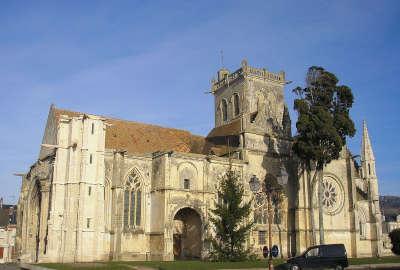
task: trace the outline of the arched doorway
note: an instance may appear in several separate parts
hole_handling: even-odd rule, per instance
[[[202,243],[201,236],[201,228],[202,222],[199,214],[193,209],[187,207],[179,210],[176,214],[174,218],[173,243],[174,259],[199,259],[201,256]]]

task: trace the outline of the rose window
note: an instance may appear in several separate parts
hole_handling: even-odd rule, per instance
[[[334,215],[338,213],[343,208],[344,200],[344,192],[343,188],[341,184],[337,179],[330,176],[324,176],[322,184],[322,203],[325,213],[330,215]],[[314,205],[317,206],[318,204],[318,186],[316,186],[315,191],[315,197]]]
[[[337,201],[337,194],[336,187],[331,183],[333,182],[324,181],[323,184],[323,191],[322,202],[325,207],[329,208],[335,205]]]

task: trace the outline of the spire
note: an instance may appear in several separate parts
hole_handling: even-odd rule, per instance
[[[368,131],[367,125],[365,119],[363,122],[363,130],[362,143],[361,158],[363,162],[368,161],[375,161],[374,155],[373,152],[372,147],[369,136]]]

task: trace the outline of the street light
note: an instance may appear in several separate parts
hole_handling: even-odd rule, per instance
[[[288,181],[289,176],[285,168],[285,167],[282,166],[280,169],[280,175],[276,178],[278,178],[278,183],[281,185],[286,185]]]
[[[253,175],[250,179],[249,183],[251,191],[254,193],[257,193],[260,188],[260,182],[258,178],[257,179],[256,175]]]

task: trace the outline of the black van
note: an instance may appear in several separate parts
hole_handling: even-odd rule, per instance
[[[290,270],[318,269],[330,269],[341,270],[348,266],[347,254],[345,248],[344,244],[331,244],[327,245],[323,245],[313,246],[309,248],[301,255],[287,260]]]

